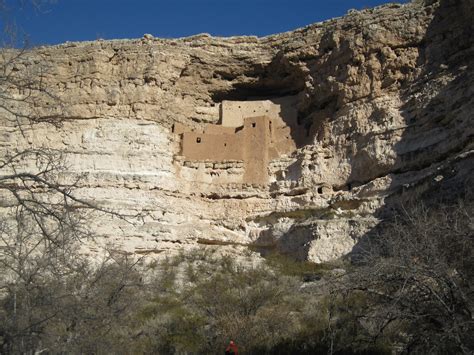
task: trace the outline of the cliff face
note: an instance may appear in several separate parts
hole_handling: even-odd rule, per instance
[[[251,246],[260,250],[277,249],[301,258],[321,262],[347,254],[389,211],[392,203],[413,196],[425,197],[435,193],[448,197],[456,194],[472,181],[474,89],[473,2],[467,1],[442,1],[389,5],[358,12],[291,32],[262,38],[250,37],[216,38],[204,35],[172,40],[157,39],[147,35],[138,40],[97,41],[38,48],[22,55],[10,70],[39,77],[49,93],[36,99],[33,107],[15,103],[22,110],[32,110],[45,120],[60,114],[62,124],[54,126],[45,122],[19,129],[5,110],[1,116],[2,132],[0,149],[4,155],[26,148],[46,148],[62,152],[68,167],[64,180],[77,182],[76,196],[127,214],[142,213],[146,217],[134,224],[106,215],[97,216],[92,226],[100,243],[133,253],[161,253],[204,245],[217,245],[239,254]],[[268,184],[246,184],[235,177],[243,174],[241,162],[184,161],[180,155],[181,138],[171,130],[178,123],[198,130],[219,122],[219,105],[222,101],[285,100],[289,97],[297,114],[297,125],[306,132],[305,140],[298,140],[296,152],[281,155],[267,162]],[[2,209],[8,208],[9,194],[3,191]],[[290,127],[290,135],[296,135],[296,127]],[[20,98],[25,92],[14,92]]]

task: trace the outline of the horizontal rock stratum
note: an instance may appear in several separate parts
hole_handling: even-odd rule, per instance
[[[262,252],[274,249],[301,259],[322,262],[349,254],[389,211],[393,203],[437,193],[449,198],[472,183],[474,88],[473,1],[417,1],[404,5],[393,4],[365,10],[289,32],[265,37],[212,37],[206,34],[177,39],[158,39],[148,35],[141,39],[82,42],[35,48],[22,54],[10,67],[6,61],[14,52],[4,51],[1,62],[13,75],[38,77],[48,94],[36,97],[33,106],[22,99],[28,92],[12,92],[19,100],[8,105],[37,118],[35,125],[24,125],[20,131],[9,107],[1,109],[0,156],[10,156],[20,150],[46,148],[62,154],[68,168],[62,179],[76,182],[75,196],[127,215],[141,214],[143,218],[132,223],[106,214],[97,215],[91,227],[98,238],[87,246],[92,254],[104,245],[135,254],[157,254],[210,245],[243,254],[249,247]],[[290,141],[283,150],[285,136],[264,135],[244,136],[253,127],[233,123],[229,134],[238,154],[202,150],[204,155],[183,154],[183,133],[172,128],[185,126],[188,132],[222,132],[221,103],[270,106],[266,125],[294,111],[293,121],[278,124]],[[7,191],[1,191],[1,211],[10,210],[12,198]],[[221,141],[215,150],[223,149],[227,141]]]

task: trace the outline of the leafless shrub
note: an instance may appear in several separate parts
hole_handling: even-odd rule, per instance
[[[7,140],[11,131],[26,141],[2,148],[0,162],[0,352],[11,353],[41,352],[46,349],[58,351],[65,344],[70,347],[77,346],[75,340],[85,334],[80,324],[89,322],[100,323],[107,319],[119,319],[117,308],[122,299],[121,295],[128,292],[133,267],[127,268],[131,262],[109,257],[102,265],[92,265],[79,251],[82,243],[93,235],[87,226],[94,213],[108,213],[120,218],[128,217],[77,197],[74,192],[79,184],[81,176],[71,182],[67,175],[68,168],[62,153],[52,149],[39,147],[33,148],[27,143],[25,132],[34,133],[37,124],[48,125],[53,129],[61,125],[64,115],[64,106],[59,98],[44,83],[45,74],[50,68],[40,55],[32,56],[27,49],[15,49],[5,45],[0,50],[0,121],[5,128],[5,136]],[[81,346],[99,334],[104,334],[106,326],[81,338]],[[0,15],[5,17],[9,2],[0,0]],[[88,313],[92,308],[103,313],[99,320]],[[42,1],[29,2],[30,6],[38,7]],[[91,296],[100,289],[100,295]],[[110,294],[108,301],[103,299]]]
[[[403,336],[398,341],[402,342],[408,351],[418,351],[432,353],[469,353],[474,347],[471,335],[474,331],[473,310],[474,289],[473,280],[474,261],[473,206],[471,200],[447,206],[428,207],[420,203],[413,203],[402,208],[394,217],[366,247],[359,266],[355,268],[348,278],[337,286],[352,297],[356,292],[368,297],[366,309],[366,326],[372,328],[373,340],[382,337],[392,330]]]

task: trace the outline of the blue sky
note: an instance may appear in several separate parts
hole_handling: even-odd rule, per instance
[[[343,15],[351,8],[361,9],[389,2],[381,0],[56,0],[52,3],[42,7],[41,11],[35,11],[29,8],[12,12],[9,17],[14,19],[18,27],[28,35],[30,45],[55,44],[70,41],[94,40],[100,38],[108,39],[140,37],[147,32],[157,37],[182,37],[204,32],[219,36],[242,35],[256,35],[260,36],[287,31],[316,22]],[[15,0],[8,0],[14,4]],[[397,2],[408,2],[404,0]]]

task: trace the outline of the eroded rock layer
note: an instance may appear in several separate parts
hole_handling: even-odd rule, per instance
[[[133,253],[161,253],[204,245],[215,245],[242,253],[249,246],[261,251],[277,249],[303,259],[323,262],[348,254],[390,211],[391,204],[405,198],[439,192],[448,198],[472,182],[474,89],[473,2],[468,0],[442,0],[383,6],[365,11],[352,11],[346,16],[286,33],[261,38],[251,37],[214,38],[204,34],[182,39],[159,39],[149,36],[136,40],[95,41],[37,48],[21,56],[8,71],[39,76],[50,94],[39,96],[32,107],[21,107],[25,102],[13,103],[23,110],[33,110],[44,121],[60,115],[60,125],[43,122],[20,129],[7,111],[2,112],[0,150],[5,156],[26,148],[46,148],[62,152],[68,166],[64,179],[77,182],[76,196],[130,215],[141,213],[144,219],[132,223],[106,215],[95,217],[93,227],[100,243]],[[203,130],[207,124],[219,124],[220,102],[268,100],[278,102],[291,96],[297,123],[288,129],[296,150],[267,158],[265,183],[246,183],[244,178],[246,166],[242,160],[185,159],[181,156],[181,139],[171,128],[179,123],[196,130]],[[8,210],[11,197],[3,190],[1,207]],[[19,98],[26,93],[14,92]]]

